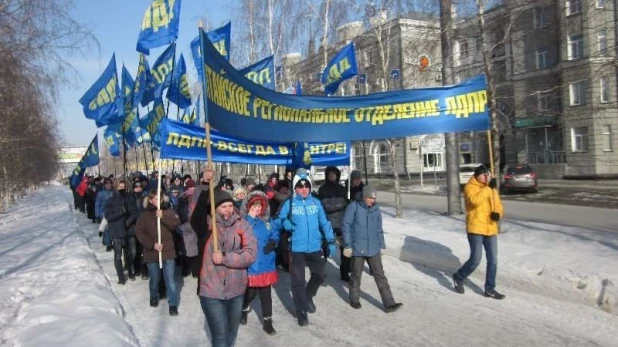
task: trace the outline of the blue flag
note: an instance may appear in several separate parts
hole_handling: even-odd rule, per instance
[[[154,104],[153,110],[148,113],[143,123],[147,130],[150,135],[151,143],[155,149],[160,148],[160,135],[159,126],[161,122],[165,117],[165,109],[163,105],[163,101],[161,99],[157,99]]]
[[[95,136],[88,148],[86,152],[76,167],[70,177],[71,186],[75,188],[77,187],[82,179],[86,168],[94,166],[99,164],[100,160],[99,156],[98,141],[98,135]]]
[[[192,104],[191,97],[186,71],[186,64],[183,56],[181,52],[181,54],[178,63],[175,67],[170,86],[168,89],[167,96],[168,100],[179,106],[179,108],[186,108]]]
[[[146,129],[142,125],[142,121],[139,116],[139,114],[137,114],[131,126],[135,140],[135,142],[138,146],[145,142],[150,144],[151,139],[150,135]]]
[[[151,69],[148,78],[147,88],[142,97],[141,104],[144,108],[150,102],[162,97],[164,89],[170,87],[172,71],[174,69],[175,49],[176,45],[173,43],[158,57]]]
[[[238,71],[244,75],[255,83],[272,90],[275,90],[275,78],[274,57],[270,56],[258,62]]]
[[[295,95],[302,95],[302,86],[300,80],[298,80],[296,84],[295,91]]]
[[[122,73],[122,81],[121,85],[122,85],[121,89],[123,94],[123,105],[125,116],[126,116],[132,111],[133,107],[133,95],[135,87],[135,83],[130,73],[123,64]]]
[[[208,38],[218,52],[222,56],[227,60],[229,60],[231,33],[231,21],[229,23],[219,28],[207,33]],[[201,59],[200,38],[198,36],[192,40],[190,45],[194,62],[200,81],[203,81],[203,69]]]
[[[354,43],[352,42],[345,47],[332,58],[324,70],[322,76],[322,84],[324,84],[325,94],[328,95],[334,94],[337,90],[341,82],[342,82],[357,75],[358,71],[358,68],[356,60]]]
[[[146,11],[142,23],[138,39],[136,50],[141,53],[148,54],[150,49],[162,46],[174,42],[178,38],[181,0],[153,0],[151,4]]]
[[[136,108],[140,103],[145,92],[148,86],[148,76],[150,76],[150,68],[147,60],[145,54],[140,54],[140,58],[136,77],[134,85],[133,98],[132,108]]]
[[[121,156],[120,150],[121,136],[119,133],[120,123],[115,123],[117,124],[108,125],[104,132],[104,139],[109,151],[112,156],[117,157]]]
[[[312,164],[312,160],[310,148],[309,144],[305,142],[300,143],[294,143],[294,155],[292,163],[292,168],[294,169],[305,168],[309,168]]]
[[[108,65],[102,74],[97,80],[80,99],[79,101],[82,106],[86,118],[95,120],[97,127],[99,127],[116,122],[123,116],[122,111],[121,94],[118,82],[115,54],[114,54]]]

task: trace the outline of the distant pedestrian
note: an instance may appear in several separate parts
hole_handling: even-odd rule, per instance
[[[505,295],[501,294],[495,290],[497,270],[497,245],[498,223],[503,216],[503,207],[496,187],[497,183],[495,178],[491,178],[491,174],[483,164],[475,169],[474,174],[464,188],[464,195],[466,211],[466,226],[467,236],[471,251],[470,257],[467,261],[453,276],[455,291],[460,294],[464,293],[463,281],[479,266],[482,256],[482,249],[485,249],[487,264],[485,287],[485,296],[500,300],[504,299]]]

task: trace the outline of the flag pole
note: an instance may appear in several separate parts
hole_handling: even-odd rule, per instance
[[[161,169],[161,159],[157,159],[159,173],[157,181],[157,210],[158,212],[161,208],[161,173],[160,175]],[[157,216],[157,243],[161,244],[161,218]],[[158,253],[159,265],[160,269],[162,269],[163,262],[162,259],[162,253],[160,250]]]
[[[198,24],[200,41],[200,51],[202,51],[201,58],[201,62],[203,70],[202,86],[203,106],[204,110],[205,128],[207,159],[207,169],[215,170],[212,163],[212,151],[211,146],[210,127],[207,106],[207,83],[206,79],[205,56],[202,47],[204,46],[203,31],[203,21],[199,20]],[[218,239],[216,217],[215,212],[214,189],[214,182],[209,182],[209,194],[212,231],[213,248],[214,252],[218,252]]]

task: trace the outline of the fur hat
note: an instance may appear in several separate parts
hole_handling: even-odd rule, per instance
[[[241,214],[245,217],[248,213],[250,206],[257,201],[261,201],[263,205],[262,214],[260,217],[263,221],[268,222],[270,218],[270,205],[267,198],[265,193],[256,189],[255,191],[250,192],[244,200],[240,209]]]
[[[236,200],[241,200],[238,196],[239,194],[244,193],[246,197],[246,190],[242,187],[237,187],[233,192],[233,199]]]
[[[217,189],[214,193],[215,207],[216,208],[226,202],[230,202],[233,203],[233,199],[231,195],[226,191],[218,190]]]

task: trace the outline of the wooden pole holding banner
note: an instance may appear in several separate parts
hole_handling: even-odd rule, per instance
[[[492,177],[495,177],[494,165],[493,156],[493,146],[491,130],[490,128],[487,132],[488,147],[489,153],[490,169]]]
[[[157,210],[158,212],[161,208],[161,176],[160,174],[158,175],[157,184]],[[161,244],[161,218],[157,216],[157,243]],[[159,266],[161,270],[162,268],[163,263],[162,258],[162,251],[159,251]],[[161,172],[161,159],[157,160],[158,165],[158,169],[159,173]]]
[[[207,86],[204,53],[202,50],[203,45],[204,45],[202,32],[203,30],[203,21],[200,19],[198,24],[199,30],[201,56],[201,61],[203,73],[202,85],[203,93],[202,91],[204,112],[205,132],[206,140],[207,162],[206,168],[214,171],[214,167],[212,161],[211,139],[210,134],[210,128],[207,107]],[[209,184],[209,197],[211,210],[212,243],[214,252],[218,252],[219,249],[218,244],[218,237],[215,211],[214,188],[214,183],[212,179]]]

